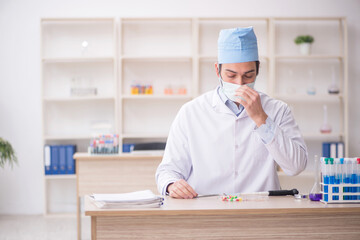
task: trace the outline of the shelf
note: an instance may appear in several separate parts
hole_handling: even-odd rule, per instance
[[[152,62],[157,61],[161,62],[165,61],[178,62],[187,62],[192,60],[192,56],[163,56],[159,55],[149,56],[133,56],[125,55],[121,57],[124,61],[150,61]]]
[[[274,20],[279,21],[323,21],[342,20],[345,18],[343,17],[275,17]]]
[[[42,17],[41,22],[48,22],[48,23],[52,22],[61,23],[78,22],[111,22],[111,23],[115,20],[112,18],[65,18],[67,19],[61,18],[43,18]]]
[[[337,59],[342,60],[343,58],[343,56],[337,55],[291,55],[287,56],[283,55],[284,56],[278,55],[280,56],[275,56],[276,59]]]
[[[56,179],[76,179],[76,174],[67,174],[69,175],[64,174],[54,175],[56,174],[52,175],[45,175],[45,179],[49,180]]]
[[[108,97],[92,96],[88,96],[86,97],[58,97],[60,98],[52,97],[44,97],[43,100],[47,102],[63,102],[80,101],[101,101],[106,100],[104,101],[111,100],[115,100],[115,97]]]
[[[134,133],[125,133],[120,136],[124,139],[127,138],[129,139],[130,138],[136,139],[137,138],[141,139],[142,138],[167,138],[168,136],[167,132],[166,134],[156,134],[148,133],[150,134]]]
[[[65,135],[63,136],[44,136],[44,140],[83,140],[90,139],[93,137],[89,135]]]
[[[127,100],[133,100],[131,99],[138,100],[145,100],[143,99],[152,100],[190,100],[192,97],[188,95],[149,95],[143,94],[145,95],[124,95],[123,94],[122,99]]]
[[[330,95],[278,95],[274,98],[279,99],[285,102],[316,102],[333,103],[340,102],[342,98],[342,94],[332,95],[328,94]]]
[[[72,217],[70,218],[75,218],[77,217],[76,213],[64,213],[66,212],[62,213],[63,212],[59,213],[55,213],[51,212],[52,213],[46,213],[45,217],[48,218],[68,218]]]
[[[305,140],[325,140],[323,141],[332,140],[330,139],[338,140],[338,139],[343,137],[345,135],[342,133],[335,133],[323,134],[319,132],[320,133],[303,133],[303,136]]]
[[[80,63],[85,62],[83,63],[90,62],[112,62],[114,61],[114,57],[76,57],[74,58],[44,58],[42,59],[43,63]]]

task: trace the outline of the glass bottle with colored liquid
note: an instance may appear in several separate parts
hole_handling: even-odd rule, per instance
[[[315,178],[314,180],[315,180],[314,184],[310,192],[309,196],[310,200],[315,201],[319,201],[322,199],[322,195],[321,190],[319,179],[319,160],[317,155],[315,155],[314,158],[315,170],[314,174]]]

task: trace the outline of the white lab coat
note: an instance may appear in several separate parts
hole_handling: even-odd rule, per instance
[[[223,103],[215,89],[200,96],[182,106],[171,126],[162,162],[157,169],[156,178],[158,189],[161,194],[166,194],[166,188],[168,184],[180,179],[186,180],[198,194],[231,193],[278,190],[280,186],[276,168],[276,162],[287,175],[296,175],[306,168],[307,160],[307,149],[298,127],[291,113],[290,109],[284,102],[270,98],[265,94],[259,92],[263,108],[267,115],[275,124],[274,138],[269,143],[265,144],[260,137],[256,125],[244,110],[238,117]]]

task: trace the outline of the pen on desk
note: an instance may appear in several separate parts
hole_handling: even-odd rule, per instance
[[[291,190],[275,190],[260,192],[239,193],[232,195],[249,196],[285,196],[289,195],[293,196],[299,193],[297,189],[293,189]],[[210,197],[215,196],[224,196],[228,195],[224,193],[222,194],[210,194],[198,195],[196,198]]]
[[[207,197],[220,196],[220,194],[205,194],[203,195],[198,195],[194,198],[202,198]]]

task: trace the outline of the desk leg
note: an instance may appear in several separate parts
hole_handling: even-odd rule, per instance
[[[91,218],[91,240],[96,240],[97,238],[97,217],[93,216]]]
[[[81,200],[79,196],[77,198],[77,239],[80,240],[81,240],[81,203],[80,199]]]

